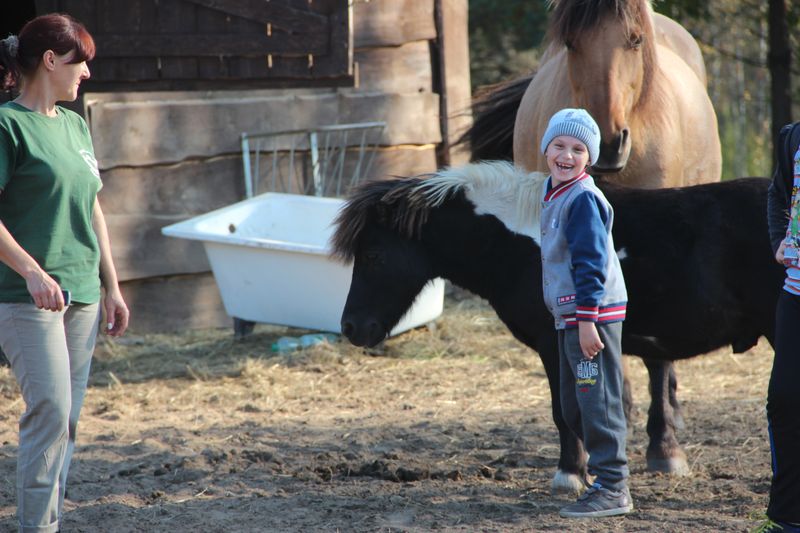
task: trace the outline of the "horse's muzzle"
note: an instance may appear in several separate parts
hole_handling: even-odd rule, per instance
[[[631,148],[631,138],[629,128],[624,128],[609,142],[601,142],[600,149],[600,153],[597,162],[591,167],[592,173],[599,174],[605,174],[618,173],[624,169],[629,157]]]
[[[361,347],[373,347],[386,338],[387,333],[379,321],[373,318],[360,321],[350,317],[343,316],[341,322],[341,332],[353,345]]]

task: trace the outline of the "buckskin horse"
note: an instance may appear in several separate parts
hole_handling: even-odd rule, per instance
[[[653,13],[649,0],[559,0],[555,3],[549,26],[550,42],[538,70],[527,87],[517,111],[514,128],[514,159],[517,165],[530,171],[547,171],[545,160],[537,147],[548,121],[555,112],[566,107],[585,107],[598,123],[602,140],[599,158],[591,173],[595,176],[612,174],[615,182],[636,187],[657,188],[719,181],[721,174],[721,154],[716,116],[705,86],[705,71],[698,46],[689,33],[671,19]]]

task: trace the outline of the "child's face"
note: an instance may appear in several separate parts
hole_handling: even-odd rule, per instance
[[[576,177],[581,174],[589,163],[589,153],[585,144],[577,138],[569,136],[563,135],[554,138],[550,143],[545,151],[546,161],[550,171],[554,184],[562,183]]]

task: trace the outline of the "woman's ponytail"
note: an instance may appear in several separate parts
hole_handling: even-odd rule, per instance
[[[19,76],[19,64],[18,60],[19,40],[16,35],[9,35],[7,38],[0,40],[0,85],[3,90],[8,90],[13,88],[17,85]]]

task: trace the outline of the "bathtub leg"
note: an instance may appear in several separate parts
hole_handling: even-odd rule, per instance
[[[233,319],[234,336],[236,340],[242,339],[253,332],[255,324],[255,322],[242,319],[235,317]]]

